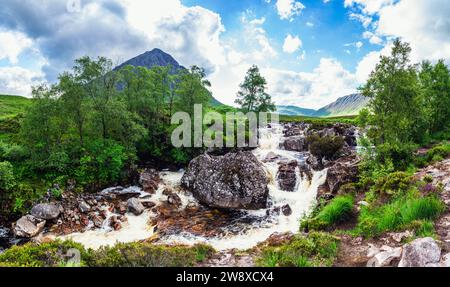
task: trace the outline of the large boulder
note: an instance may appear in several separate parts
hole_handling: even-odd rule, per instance
[[[50,220],[55,219],[59,217],[61,211],[59,206],[55,204],[50,204],[44,203],[46,204],[39,204],[33,207],[30,214],[37,218],[45,220]]]
[[[422,267],[433,266],[439,262],[441,257],[441,249],[433,238],[428,237],[426,238],[420,238],[413,241],[403,246],[403,253],[398,267]]]
[[[46,221],[42,219],[37,218],[31,215],[26,215],[22,217],[17,221],[17,222],[13,224],[13,231],[14,233],[17,237],[30,238],[34,237],[41,233],[44,228]]]
[[[282,146],[285,150],[292,151],[303,152],[308,150],[308,144],[306,138],[303,136],[293,136],[291,137],[287,137],[282,144]]]
[[[374,253],[377,253],[367,262],[367,267],[385,267],[390,265],[392,261],[397,259],[401,257],[402,253],[402,247],[394,248],[388,246],[384,246],[378,251]],[[371,252],[374,252],[372,249]]]
[[[339,190],[341,186],[346,184],[351,183],[356,181],[358,176],[358,168],[359,160],[356,155],[353,156],[345,157],[329,163],[328,170],[326,183],[328,190],[331,194],[336,194]]]
[[[223,156],[212,156],[205,154],[198,157],[192,160],[181,181],[182,185],[193,193],[194,197],[202,203],[211,207],[227,209],[244,209],[253,210],[265,208],[267,204],[268,188],[268,180],[267,175],[261,164],[251,152],[239,152],[237,153],[230,153]]]
[[[297,181],[297,179],[296,172],[298,164],[296,160],[288,162],[283,162],[279,164],[278,174],[277,179],[278,177],[278,182],[281,190],[292,192],[294,191]]]

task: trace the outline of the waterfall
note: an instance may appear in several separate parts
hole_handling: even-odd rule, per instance
[[[251,220],[238,220],[230,223],[229,232],[225,228],[225,232],[218,236],[206,238],[181,231],[177,234],[162,236],[158,242],[168,244],[185,244],[192,245],[198,243],[206,243],[218,250],[235,249],[248,249],[267,239],[271,235],[276,232],[298,232],[300,220],[311,211],[316,202],[317,191],[319,186],[325,183],[327,170],[314,172],[311,181],[301,176],[298,167],[296,171],[297,180],[294,192],[287,192],[280,189],[277,179],[279,161],[294,160],[304,164],[307,154],[284,150],[279,147],[284,138],[282,125],[274,125],[270,127],[260,129],[259,147],[253,153],[262,163],[269,177],[269,208],[253,211],[242,211],[241,215],[242,219],[250,218]],[[81,243],[88,247],[95,249],[105,245],[113,245],[118,242],[132,242],[146,239],[154,235],[154,226],[150,226],[151,220],[157,216],[152,211],[146,211],[142,215],[136,216],[127,213],[128,222],[124,223],[122,229],[115,231],[105,225],[105,228],[89,230],[83,233],[71,234],[60,238],[69,239]],[[174,190],[180,197],[182,204],[181,208],[198,203],[192,195],[181,190],[179,186],[184,171],[174,172],[162,171],[160,175],[162,180],[155,194],[151,195],[150,200],[158,205],[168,199],[163,191],[167,188]],[[287,205],[292,209],[292,214],[286,216],[281,212],[269,212]],[[277,155],[279,159],[272,161],[265,161],[269,153]]]

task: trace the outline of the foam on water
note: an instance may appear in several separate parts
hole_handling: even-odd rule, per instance
[[[313,173],[312,181],[309,181],[298,174],[296,187],[294,192],[288,192],[280,190],[277,182],[278,162],[263,162],[269,153],[273,153],[287,160],[293,160],[304,161],[304,155],[300,153],[279,149],[283,139],[283,126],[275,125],[270,128],[260,129],[260,147],[254,151],[255,156],[262,161],[270,179],[269,186],[269,200],[271,208],[283,206],[287,204],[291,207],[293,213],[289,216],[285,216],[281,213],[267,216],[267,209],[252,211],[245,211],[243,216],[248,216],[254,219],[238,234],[232,232],[223,234],[219,237],[207,238],[186,233],[162,237],[160,242],[170,244],[185,244],[192,245],[198,243],[204,243],[209,244],[218,250],[235,249],[248,249],[267,239],[272,234],[276,232],[297,232],[299,227],[299,221],[310,212],[316,201],[318,187],[326,182],[327,169]],[[63,237],[83,244],[88,247],[96,249],[104,245],[113,245],[118,242],[132,242],[146,239],[154,235],[152,226],[149,226],[149,219],[156,215],[148,211],[139,216],[127,214],[128,221],[120,231],[113,231],[105,227],[101,229],[87,231],[83,233],[73,234]],[[198,203],[190,193],[180,191],[179,187],[183,171],[177,172],[164,172],[160,174],[162,182],[155,194],[151,196],[151,201],[159,204],[168,198],[162,193],[168,186],[177,192],[182,201],[182,209],[191,203]]]

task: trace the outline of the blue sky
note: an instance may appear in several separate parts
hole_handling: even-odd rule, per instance
[[[75,59],[84,55],[109,57],[117,64],[151,49],[159,48],[169,53],[184,66],[198,65],[204,67],[212,84],[211,90],[216,98],[227,104],[233,104],[236,94],[248,68],[253,64],[258,65],[268,82],[267,89],[278,105],[295,105],[307,108],[319,108],[345,95],[356,92],[358,87],[364,83],[380,57],[389,53],[392,40],[397,37],[412,44],[412,61],[445,59],[448,63],[450,58],[450,7],[447,0],[223,0],[9,0],[3,2],[0,11],[0,93],[30,96],[32,86],[42,83],[53,83],[61,72],[70,69]]]

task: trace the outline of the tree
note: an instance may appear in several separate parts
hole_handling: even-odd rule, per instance
[[[268,112],[275,111],[275,106],[271,99],[271,96],[265,92],[267,83],[265,78],[260,75],[259,68],[254,64],[248,71],[245,78],[243,83],[240,86],[240,90],[237,95],[236,103],[240,105],[242,109],[246,112],[252,111],[255,112]]]
[[[434,66],[428,61],[424,61],[421,66],[421,70],[419,74],[420,84],[421,90],[423,94],[423,99],[426,113],[425,114],[429,127],[430,133],[434,133],[444,129],[449,128],[450,120],[450,72],[443,60],[439,60]]]
[[[420,93],[418,87],[418,79],[415,65],[410,64],[409,56],[411,49],[408,43],[403,43],[398,39],[394,41],[394,45],[390,56],[381,56],[380,60],[375,69],[371,74],[367,82],[362,88],[362,94],[370,99],[369,107],[373,115],[370,123],[376,130],[371,132],[373,140],[375,144],[393,143],[399,144],[413,142],[419,142],[423,138],[426,126],[421,115],[423,111],[422,109]]]

